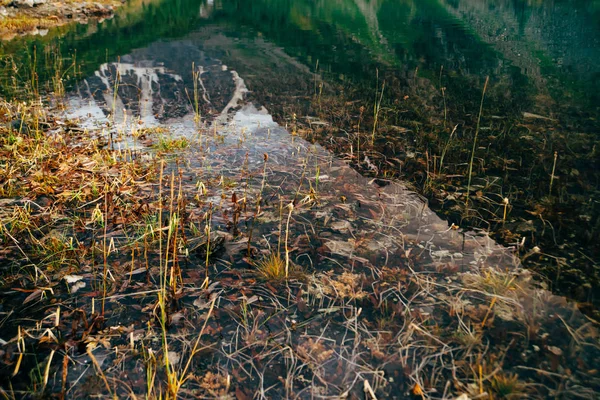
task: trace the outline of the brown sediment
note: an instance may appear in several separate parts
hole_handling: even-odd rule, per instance
[[[255,129],[223,125],[193,134],[193,143],[182,151],[155,153],[150,149],[160,132],[145,130],[134,135],[147,144],[136,153],[108,149],[101,132],[85,132],[70,121],[52,115],[33,105],[5,104],[0,107],[1,122],[11,125],[0,129],[0,164],[2,265],[10,266],[2,274],[3,337],[0,384],[18,398],[44,391],[70,398],[169,394],[169,398],[228,397],[247,398],[266,390],[272,398],[321,396],[358,398],[366,386],[378,398],[402,398],[445,392],[447,398],[508,397],[547,398],[550,394],[591,397],[598,388],[598,332],[593,322],[585,319],[573,304],[534,286],[510,250],[497,245],[489,237],[448,227],[418,196],[397,182],[380,187],[322,148],[295,137],[274,124]],[[257,273],[259,260],[274,259],[277,272],[283,268],[286,251],[295,265],[290,277]],[[26,376],[42,364],[46,377]],[[246,255],[249,241],[257,257]],[[247,228],[256,229],[252,240]]]
[[[599,208],[588,198],[598,195],[597,176],[598,155],[595,149],[596,133],[583,126],[575,126],[567,117],[543,116],[527,112],[507,115],[497,108],[502,102],[502,95],[494,92],[483,109],[483,127],[475,154],[476,162],[473,172],[474,187],[468,188],[468,165],[476,121],[473,115],[444,121],[444,111],[438,108],[442,93],[427,79],[413,76],[409,86],[391,75],[380,79],[380,84],[387,78],[386,91],[390,94],[373,140],[374,111],[373,102],[365,101],[364,91],[316,77],[314,86],[323,81],[323,90],[314,89],[305,76],[302,85],[294,81],[295,77],[277,78],[283,83],[265,82],[269,77],[253,77],[247,81],[253,97],[260,102],[268,102],[275,119],[310,141],[318,142],[333,152],[346,158],[350,164],[362,173],[379,179],[383,184],[388,179],[403,179],[429,199],[431,207],[450,221],[460,226],[484,229],[496,240],[507,246],[518,245],[524,266],[533,271],[556,292],[579,301],[582,309],[598,318],[600,281],[599,254],[593,239],[598,228]],[[456,109],[448,115],[462,115]],[[479,105],[473,103],[474,113]]]

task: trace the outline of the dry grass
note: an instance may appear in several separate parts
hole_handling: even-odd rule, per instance
[[[90,15],[97,15],[98,17],[111,15],[114,9],[122,5],[122,2],[113,0],[100,0],[96,1],[86,0],[81,1],[73,0],[68,0],[64,2],[48,1],[47,3],[31,8],[10,8],[9,15],[0,20],[0,34],[6,38],[10,38],[17,34],[25,34],[40,29],[48,29],[66,24],[75,21],[87,21]],[[10,1],[2,0],[1,5],[8,6]],[[105,8],[108,6],[112,8]]]
[[[278,252],[272,252],[254,263],[254,266],[258,275],[264,279],[268,281],[278,281],[282,280],[286,278],[286,264],[285,259]]]
[[[52,27],[58,25],[59,19],[58,17],[36,17],[22,14],[17,16],[0,19],[0,32],[8,32],[25,33],[36,29],[47,29]]]
[[[502,373],[493,377],[491,381],[491,388],[494,393],[501,399],[521,398],[526,397],[525,388],[525,384],[519,380],[519,376],[516,374],[508,374]]]

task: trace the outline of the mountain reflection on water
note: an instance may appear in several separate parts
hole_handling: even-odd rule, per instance
[[[451,79],[447,93],[452,102],[459,103],[480,95],[483,77],[490,75],[492,82],[509,91],[509,104],[499,105],[501,111],[530,111],[562,117],[559,112],[570,112],[569,117],[591,118],[598,116],[600,48],[600,6],[597,1],[547,1],[543,2],[456,0],[439,1],[357,0],[316,1],[266,0],[251,1],[225,0],[202,2],[188,0],[162,1],[131,1],[114,19],[90,26],[74,26],[60,35],[60,48],[63,55],[76,53],[84,75],[96,70],[99,65],[158,40],[180,37],[210,27],[216,34],[236,38],[270,41],[313,71],[318,63],[323,74],[372,83],[376,68],[407,73],[418,69],[420,76],[430,78],[437,86],[441,67]],[[23,54],[34,46],[41,48],[57,38],[51,34],[47,37],[24,38],[0,45],[4,54]],[[245,57],[257,56],[246,52]]]

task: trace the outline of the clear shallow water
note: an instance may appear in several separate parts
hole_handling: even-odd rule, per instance
[[[77,61],[77,77],[70,70],[65,74],[72,92],[87,100],[91,114],[107,122],[113,112],[118,122],[127,113],[130,122],[140,120],[149,126],[160,124],[177,126],[176,120],[192,113],[194,92],[198,90],[200,115],[209,123],[222,118],[237,89],[232,70],[246,84],[248,100],[262,106],[279,121],[291,120],[294,106],[319,93],[318,82],[331,83],[330,97],[345,96],[339,88],[353,90],[351,100],[370,105],[373,101],[378,75],[389,79],[385,92],[385,105],[395,109],[392,124],[405,127],[420,119],[432,121],[440,127],[447,107],[448,119],[468,127],[477,113],[485,78],[490,77],[483,114],[491,126],[497,121],[514,121],[520,131],[509,137],[512,128],[498,127],[511,146],[498,145],[491,158],[509,167],[490,172],[490,181],[505,179],[494,194],[496,215],[502,215],[501,203],[503,196],[526,203],[516,207],[521,219],[514,227],[533,246],[539,244],[552,255],[571,260],[574,254],[582,256],[571,283],[575,291],[588,281],[587,276],[598,276],[597,252],[591,244],[600,228],[600,205],[593,195],[599,191],[596,165],[600,160],[594,146],[600,110],[600,18],[598,1],[547,1],[541,2],[503,1],[307,1],[260,0],[251,2],[230,0],[209,2],[185,0],[173,1],[129,1],[114,19],[86,26],[73,26],[50,32],[47,36],[23,38],[0,44],[0,51],[15,58],[18,66],[17,82],[27,82],[33,47],[40,53],[36,70],[42,85],[53,77],[52,65],[44,62],[46,53],[56,51]],[[542,218],[557,216],[550,229],[534,215],[547,195],[555,148],[545,140],[558,127],[565,134],[554,141],[560,143],[557,186],[558,207],[544,214]],[[385,145],[384,156],[398,158],[417,153],[424,155],[427,149]],[[524,112],[558,121],[530,132],[526,131],[543,118],[523,121]],[[14,73],[10,69],[1,88],[8,93],[13,86]],[[587,287],[574,298],[590,301],[595,289]],[[117,103],[113,104],[111,95],[117,75],[119,83]],[[459,165],[469,159],[467,153],[456,161],[456,175],[464,174]],[[357,113],[340,117],[351,126],[358,118]],[[404,99],[409,96],[415,107],[406,113]],[[541,261],[555,271],[553,257]],[[483,127],[490,136],[496,135],[495,127]],[[192,73],[200,75],[196,89]],[[468,141],[472,132],[465,130],[463,138]],[[80,116],[90,114],[82,108]],[[578,140],[581,131],[588,135]],[[539,225],[529,224],[534,218]]]
[[[435,86],[442,64],[453,81],[453,101],[465,100],[465,110],[479,94],[483,77],[491,74],[498,92],[507,91],[501,112],[544,112],[558,118],[563,110],[588,123],[594,111],[589,97],[577,97],[563,106],[553,99],[553,90],[572,91],[557,66],[537,81],[543,70],[516,65],[522,51],[516,47],[515,58],[475,30],[481,7],[424,3],[335,3],[269,2],[248,4],[176,2],[143,6],[142,18],[124,11],[122,16],[95,27],[77,27],[62,41],[63,55],[76,48],[83,78],[74,83],[69,99],[73,115],[123,135],[123,141],[110,144],[116,148],[145,148],[127,135],[139,127],[168,127],[174,136],[185,136],[196,143],[185,154],[183,190],[188,197],[198,190],[197,181],[216,182],[206,202],[219,204],[221,215],[215,213],[213,224],[225,227],[227,208],[236,209],[231,192],[241,195],[243,186],[226,188],[224,182],[246,181],[251,199],[261,187],[265,152],[269,157],[265,191],[270,199],[301,192],[292,223],[293,258],[312,273],[305,301],[320,314],[331,314],[332,325],[304,315],[306,306],[298,293],[298,305],[285,303],[291,317],[307,324],[290,335],[301,342],[307,337],[326,338],[338,364],[326,363],[321,380],[331,397],[350,390],[361,393],[360,382],[372,376],[363,372],[386,366],[385,375],[396,379],[380,383],[381,397],[404,396],[412,386],[399,372],[409,365],[419,365],[410,376],[429,375],[427,359],[436,360],[449,351],[447,343],[432,348],[429,333],[410,321],[445,321],[438,315],[446,302],[458,310],[476,303],[485,325],[489,297],[480,295],[482,282],[474,280],[466,293],[465,280],[493,276],[486,268],[509,268],[518,263],[509,250],[484,237],[453,229],[430,210],[420,198],[397,182],[381,188],[317,145],[310,144],[274,124],[267,110],[275,106],[264,92],[311,85],[317,62],[324,77],[372,87],[374,69],[393,71],[410,82],[416,71]],[[580,326],[583,317],[560,299],[526,285],[515,313],[495,311],[500,332],[484,343],[492,349],[504,346],[515,318],[519,323],[518,339],[531,336],[527,321],[543,320],[535,347],[555,350],[571,338],[558,319]],[[410,270],[423,288],[408,296],[403,281],[376,276],[380,288],[368,280],[357,285],[364,300],[363,333],[354,328],[362,308],[348,320],[346,308],[320,294],[317,282],[352,271],[355,277],[376,275],[383,265],[396,272]],[[413,315],[398,332],[402,332],[383,353],[364,346],[378,328],[370,322],[378,316],[370,304],[385,301],[401,304]],[[238,328],[233,317],[221,316],[213,360],[228,375],[233,365],[254,365],[238,349]],[[229,283],[226,273],[245,265],[240,258],[246,243],[228,240],[226,254],[211,275],[231,296],[219,305],[231,309],[239,302],[247,307],[247,293],[239,289],[239,278]],[[259,346],[271,345],[267,366],[285,365],[290,358],[278,350],[281,340],[269,336],[290,322],[286,315],[270,314],[268,292],[261,281],[251,289],[262,296],[252,300],[257,310],[267,310],[269,337]],[[265,204],[255,237],[262,252],[277,242],[277,226],[282,217],[276,201]],[[195,257],[186,269],[186,304],[206,307],[206,295],[198,287],[202,279]],[[213,126],[222,125],[208,147],[196,148],[198,133],[193,118],[193,97],[196,90],[209,136]],[[580,345],[564,360],[585,372],[594,365],[595,353]],[[118,295],[111,298],[112,324],[121,324],[124,310],[139,299],[122,301]],[[74,380],[94,375],[86,359],[70,371]],[[288,370],[282,367],[266,381],[281,398],[285,392],[276,376],[284,376]],[[131,329],[143,333],[147,323],[131,310]],[[262,102],[247,106],[243,99],[262,89]],[[404,362],[395,357],[417,342],[421,343]],[[311,382],[304,382],[296,387],[304,397],[309,397]],[[516,347],[513,353],[529,357],[529,343]],[[96,356],[111,361],[115,353],[100,349]],[[240,379],[235,384],[256,389],[258,383]],[[573,77],[594,76],[590,70],[572,71]],[[597,380],[583,384],[587,394],[597,388]],[[445,340],[453,343],[459,328],[454,326]],[[493,19],[504,9],[482,10]],[[194,205],[189,211],[197,219],[203,208]],[[591,79],[571,93],[594,87]],[[360,360],[352,355],[360,342]],[[548,364],[534,362],[536,369],[548,368]],[[508,29],[518,39],[527,36]],[[514,12],[517,8],[513,3],[505,9]],[[140,307],[153,299],[140,299]],[[132,375],[144,373],[131,367]],[[528,6],[530,14],[540,7]],[[34,39],[39,46],[47,39]]]

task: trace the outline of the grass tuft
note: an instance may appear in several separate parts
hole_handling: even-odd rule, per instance
[[[189,140],[185,138],[173,138],[166,136],[161,135],[158,142],[155,146],[156,149],[161,152],[171,152],[188,148],[190,144]]]
[[[508,374],[502,373],[498,375],[493,377],[491,381],[491,387],[493,392],[500,398],[505,399],[516,398],[520,398],[525,397],[524,391],[524,384],[519,380],[519,376],[516,374]]]
[[[256,271],[259,276],[269,281],[277,281],[282,280],[286,278],[286,262],[284,258],[278,253],[271,253],[260,260],[254,263],[255,268],[256,266]]]

